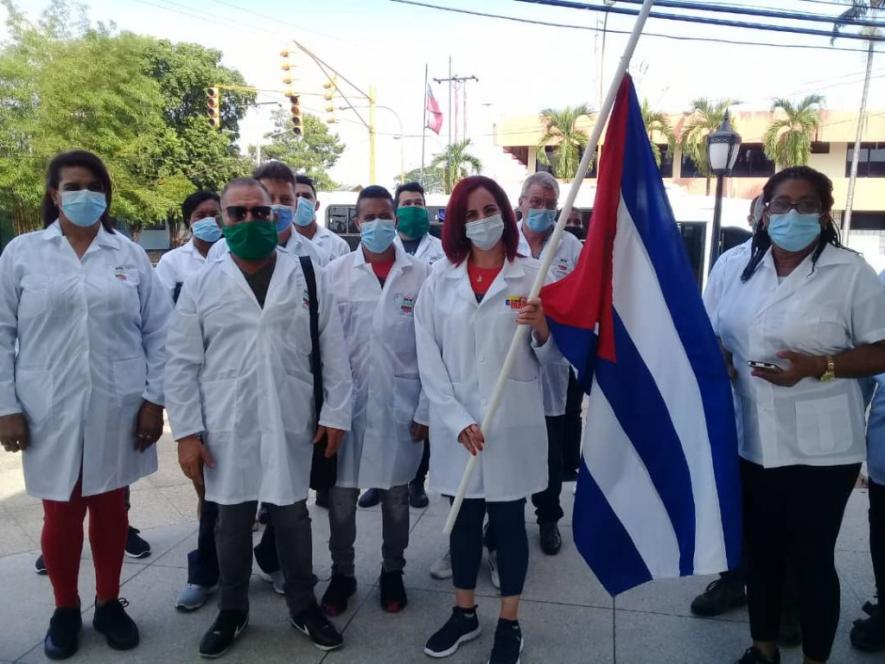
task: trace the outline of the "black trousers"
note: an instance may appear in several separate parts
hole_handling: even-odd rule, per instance
[[[546,490],[532,495],[532,502],[535,507],[535,512],[538,524],[557,523],[563,516],[563,512],[560,502],[560,496],[562,485],[563,461],[563,424],[565,416],[545,417],[548,440],[548,484]]]
[[[412,483],[423,485],[425,483],[429,468],[430,452],[430,444],[428,439],[426,439],[422,442],[423,450],[421,461],[415,476],[412,481]]]
[[[840,587],[834,561],[834,551],[846,504],[858,475],[860,464],[833,466],[789,466],[770,469],[742,460],[741,464],[748,571],[748,603],[752,639],[774,643],[778,636],[783,598],[785,568],[788,562],[796,573],[804,654],[807,658],[823,661],[829,658],[838,623],[840,610]]]
[[[871,480],[869,484],[869,497],[870,549],[874,573],[877,595],[880,603],[885,609],[885,485],[877,484]]]
[[[562,444],[563,467],[564,471],[576,471],[580,464],[581,454],[580,450],[582,435],[582,407],[584,392],[577,382],[574,369],[570,367],[565,414],[563,419]]]

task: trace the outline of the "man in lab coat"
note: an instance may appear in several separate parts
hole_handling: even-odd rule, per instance
[[[230,252],[186,280],[167,337],[166,391],[169,417],[184,474],[205,488],[205,498],[219,504],[216,540],[220,573],[220,613],[200,643],[200,655],[217,658],[229,649],[248,624],[248,588],[252,565],[252,525],[258,500],[267,505],[274,528],[292,626],[308,635],[319,649],[330,650],[342,646],[341,636],[320,610],[313,595],[311,527],[306,504],[313,445],[325,436],[328,456],[334,455],[351,423],[351,378],[347,358],[337,351],[344,343],[339,314],[320,272],[317,276],[318,328],[322,355],[324,400],[318,423],[315,419],[310,354],[309,290],[300,263],[278,249],[269,193],[256,179],[242,178],[229,182],[222,194],[223,223]]]
[[[293,228],[297,233],[311,241],[328,254],[330,261],[351,252],[350,246],[346,240],[329,230],[324,226],[318,224],[316,216],[320,203],[317,199],[316,185],[311,177],[299,173],[295,177],[295,193],[297,201],[295,208],[295,212]]]
[[[382,609],[395,614],[408,604],[402,578],[405,562],[404,553],[409,541],[409,482],[414,476],[422,455],[422,443],[427,436],[428,404],[422,397],[415,342],[413,311],[419,290],[430,271],[429,265],[408,255],[400,246],[394,244],[395,230],[393,199],[386,188],[371,185],[360,192],[356,206],[356,223],[362,237],[359,249],[330,263],[324,276],[335,285],[354,382],[353,422],[339,452],[337,485],[331,489],[329,513],[332,578],[321,604],[327,615],[338,615],[346,610],[349,597],[355,592],[354,553],[357,497],[361,486],[375,487],[381,496],[383,527],[383,560],[379,584]]]

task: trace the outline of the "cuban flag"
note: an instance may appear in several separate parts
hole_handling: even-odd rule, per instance
[[[741,553],[741,526],[737,444],[731,387],[720,351],[704,308],[652,152],[631,78],[624,76],[609,122],[600,167],[591,227],[576,269],[567,277],[542,289],[541,297],[556,343],[578,372],[578,380],[590,398],[573,517],[573,530],[577,548],[611,596],[653,579],[719,572],[737,566]]]

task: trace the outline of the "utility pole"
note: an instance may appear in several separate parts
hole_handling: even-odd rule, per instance
[[[369,173],[370,185],[376,183],[376,121],[375,117],[376,111],[376,93],[374,85],[370,85],[368,91],[368,121],[369,143]]]
[[[448,83],[449,87],[449,107],[448,111],[449,115],[448,127],[449,131],[449,145],[452,145],[452,129],[453,125],[452,106],[452,84],[455,83],[462,86],[462,101],[463,123],[464,136],[461,137],[466,139],[467,127],[466,86],[465,83],[469,81],[479,82],[479,80],[475,75],[462,76],[452,75],[451,68],[451,58],[449,58],[449,74],[448,78],[434,78],[433,80],[438,83]]]

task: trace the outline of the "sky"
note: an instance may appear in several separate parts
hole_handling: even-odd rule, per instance
[[[608,86],[627,39],[634,17],[610,15],[602,60],[601,13],[543,6],[510,0],[425,0],[439,6],[584,27],[592,30],[544,26],[450,12],[381,0],[84,0],[93,21],[114,22],[118,28],[177,41],[194,42],[223,51],[223,64],[240,70],[249,84],[262,89],[283,89],[280,49],[291,48],[294,38],[364,92],[375,86],[379,107],[377,114],[377,183],[390,186],[402,167],[408,170],[421,166],[425,65],[431,78],[446,78],[450,56],[454,75],[477,77],[467,85],[467,133],[486,173],[505,181],[519,180],[525,171],[492,142],[494,124],[503,116],[537,114],[541,109],[586,103],[595,108],[599,105],[600,78]],[[827,109],[847,110],[859,107],[866,53],[832,49],[829,38],[650,19],[630,66],[639,94],[661,111],[682,112],[698,97],[739,99],[741,110],[765,110],[776,96],[798,99],[815,92],[825,95]],[[338,122],[332,128],[348,147],[330,175],[344,185],[368,184],[368,132],[352,110],[335,112]],[[322,84],[327,78],[303,52],[293,56],[303,109],[325,118]],[[836,16],[848,6],[835,0],[730,0],[727,4]],[[267,92],[258,99],[270,104],[251,110],[241,126],[241,145],[254,144],[272,129],[272,103],[286,101],[279,93]],[[426,162],[443,149],[448,137],[448,88],[431,81],[432,89],[447,118],[439,137],[428,130],[425,148]],[[869,107],[885,109],[885,53],[875,60]],[[47,4],[46,0],[17,0],[17,5],[35,20]],[[358,111],[365,114],[365,101],[358,90],[344,84],[343,88]],[[718,15],[722,17],[782,26],[778,19]],[[865,50],[865,41],[837,40],[836,48]],[[728,40],[734,44],[690,41],[691,36]],[[830,31],[830,23],[801,23],[805,27]],[[674,35],[684,39],[663,39],[647,33]],[[810,45],[817,49],[786,48],[791,44]],[[458,138],[463,136],[463,118],[459,118]],[[767,42],[773,46],[755,46],[751,42]],[[635,7],[620,1],[614,6]]]

